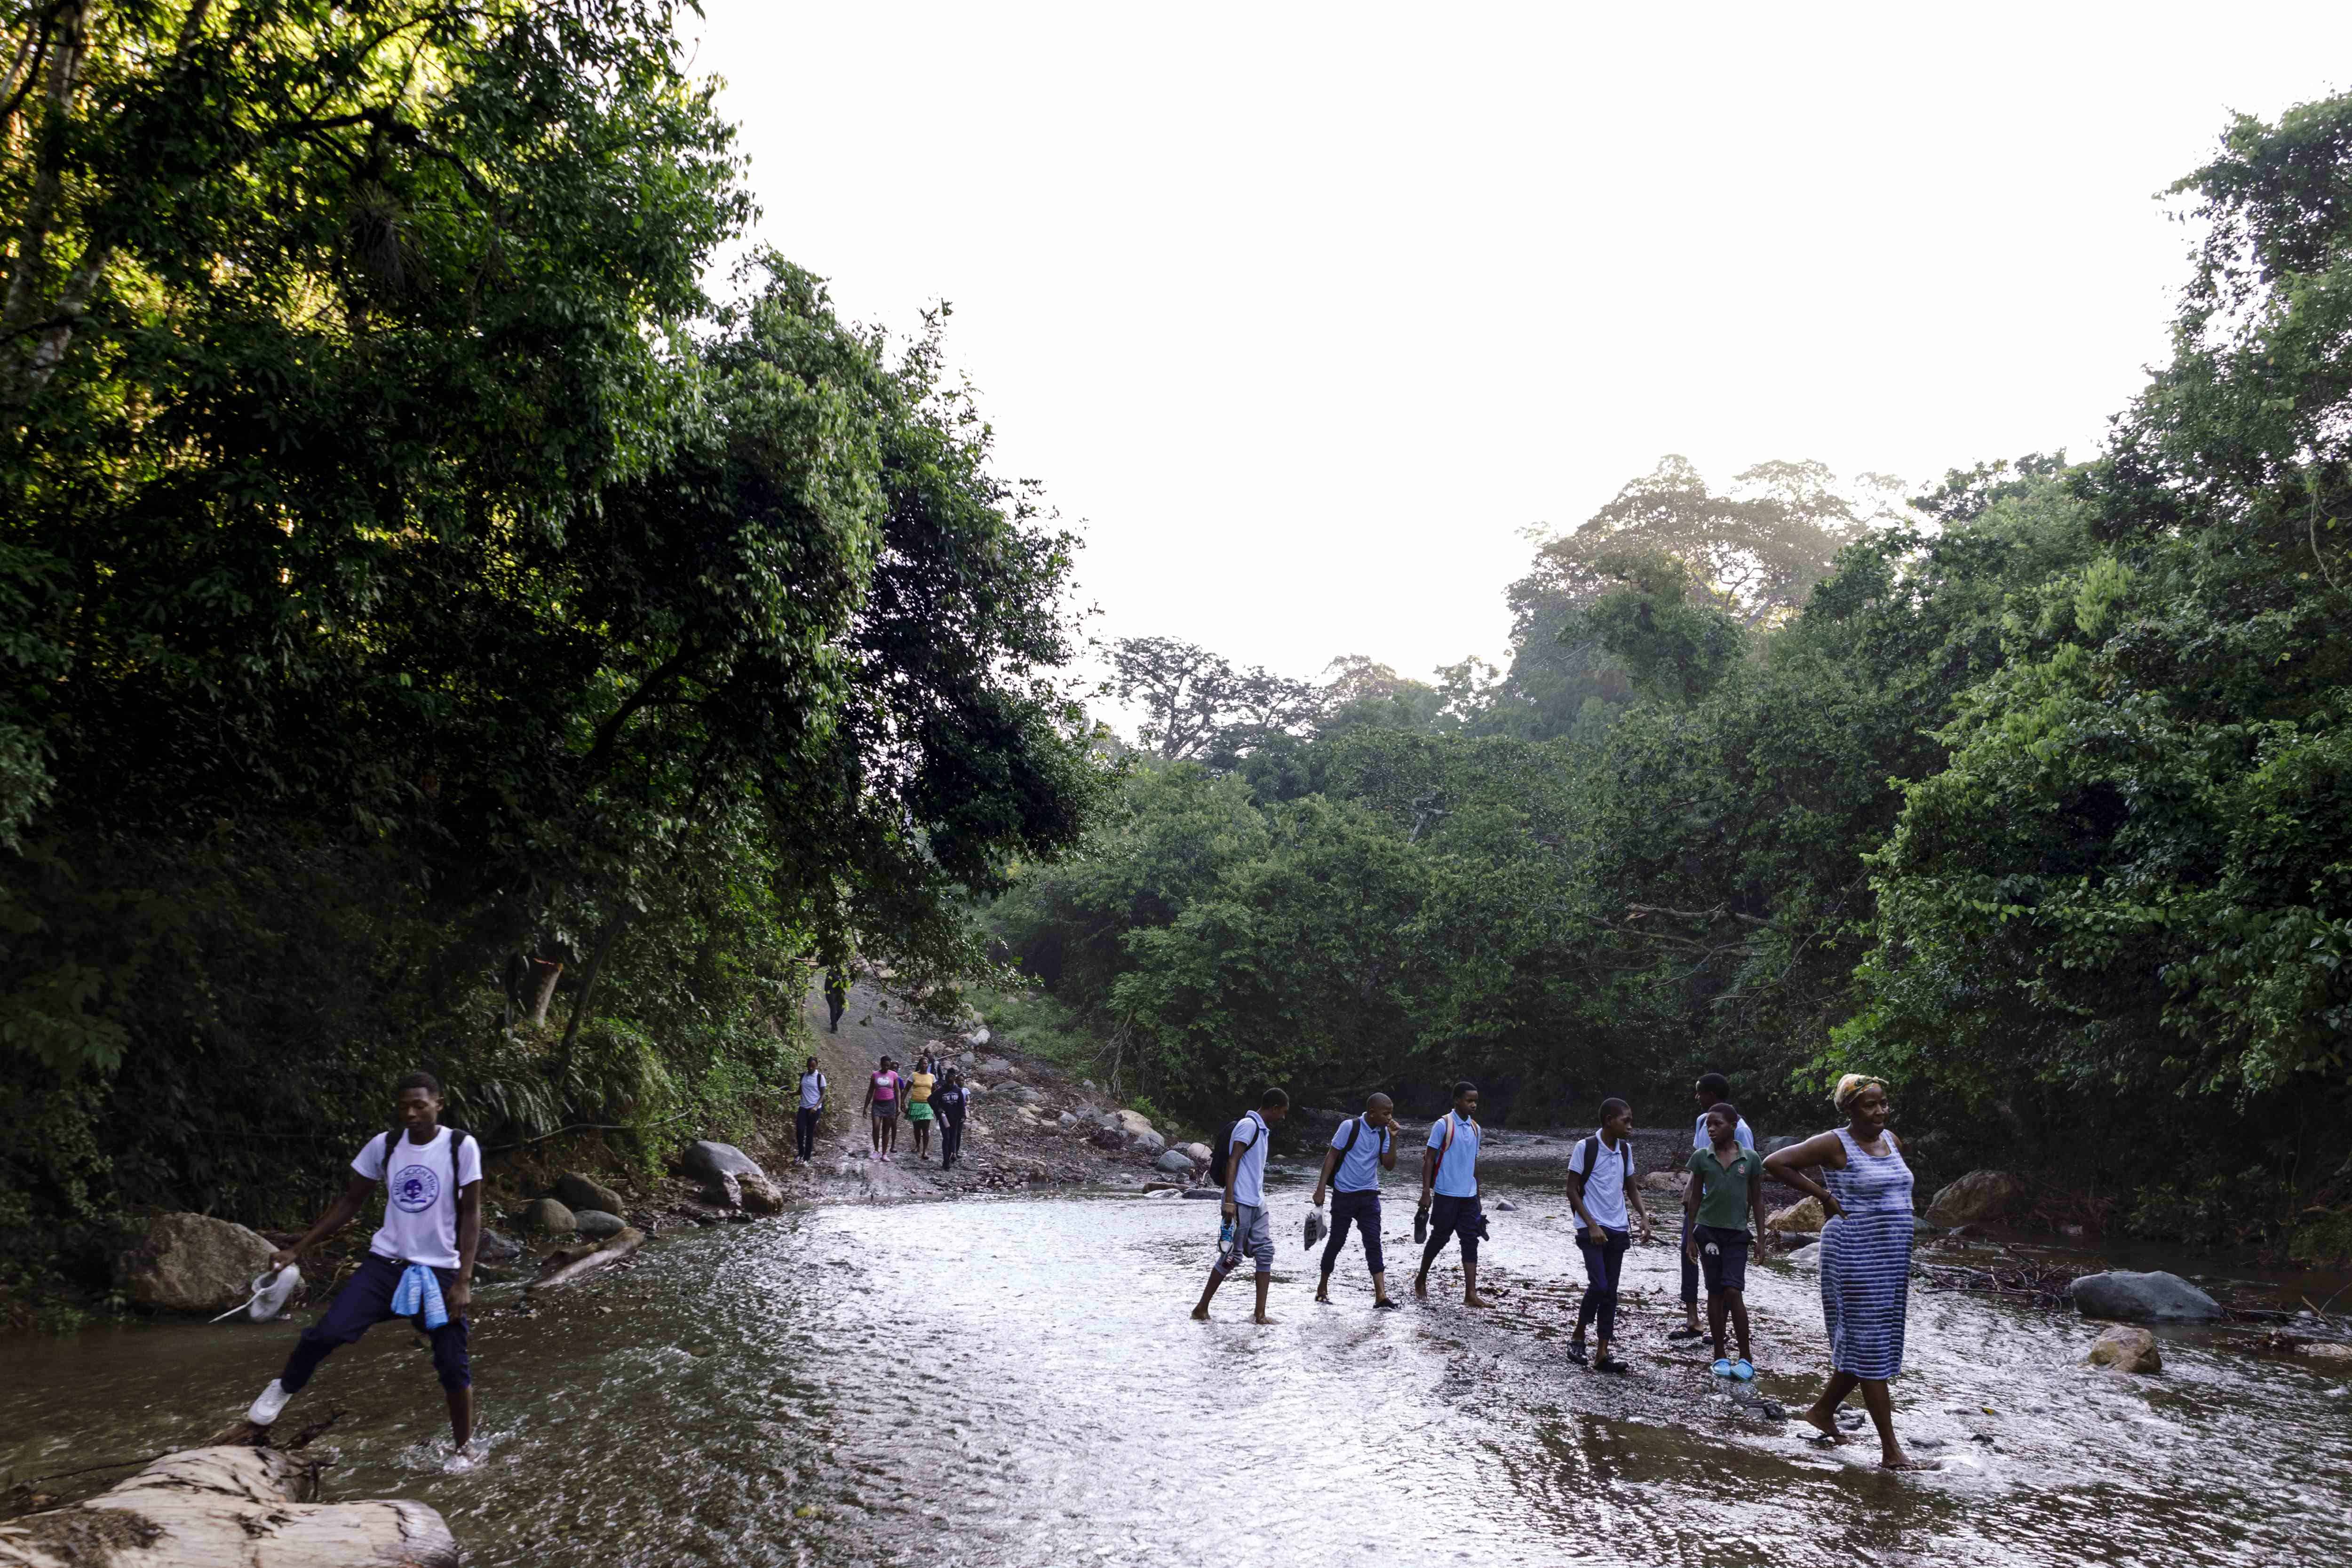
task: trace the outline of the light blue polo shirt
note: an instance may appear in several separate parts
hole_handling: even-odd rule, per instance
[[[1711,1142],[1707,1132],[1706,1114],[1702,1112],[1696,1120],[1693,1151],[1711,1146]],[[1751,1150],[1755,1147],[1753,1133],[1743,1117],[1738,1121],[1734,1139],[1738,1146]]]
[[[1453,1140],[1439,1167],[1433,1185],[1436,1194],[1465,1198],[1476,1196],[1475,1163],[1481,1131],[1475,1120],[1455,1118],[1451,1112],[1432,1124],[1426,1146],[1433,1151],[1444,1145],[1447,1127],[1451,1122],[1454,1129]]]
[[[1334,1190],[1340,1192],[1379,1191],[1381,1184],[1381,1155],[1391,1149],[1394,1128],[1373,1128],[1360,1116],[1345,1119],[1334,1131],[1329,1146],[1335,1150],[1346,1148],[1350,1132],[1358,1130],[1354,1146],[1342,1156],[1333,1180]]]

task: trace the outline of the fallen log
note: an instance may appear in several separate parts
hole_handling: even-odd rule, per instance
[[[322,1460],[303,1455],[251,1447],[218,1447],[169,1454],[110,1489],[69,1507],[30,1514],[0,1525],[0,1564],[7,1568],[58,1568],[100,1562],[117,1568],[213,1568],[225,1563],[272,1568],[457,1568],[460,1552],[438,1511],[420,1502],[401,1500],[322,1504],[316,1501]]]
[[[592,1249],[565,1249],[551,1254],[544,1264],[545,1272],[533,1283],[532,1289],[565,1286],[620,1261],[634,1254],[646,1239],[643,1232],[632,1226],[625,1226]]]

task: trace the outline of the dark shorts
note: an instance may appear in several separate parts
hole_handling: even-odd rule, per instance
[[[1743,1290],[1750,1245],[1749,1233],[1744,1228],[1736,1229],[1706,1226],[1695,1226],[1692,1234],[1700,1249],[1699,1264],[1709,1295]]]
[[[897,1101],[875,1103],[872,1108],[872,1114],[877,1120],[885,1121],[896,1120],[898,1115]]]

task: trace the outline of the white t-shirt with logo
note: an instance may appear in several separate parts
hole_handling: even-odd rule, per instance
[[[1582,1197],[1588,1215],[1605,1229],[1628,1230],[1629,1219],[1624,1189],[1633,1152],[1630,1137],[1613,1150],[1597,1134],[1579,1142],[1570,1153],[1570,1168],[1583,1178]]]
[[[355,1173],[385,1184],[387,1200],[383,1224],[371,1240],[371,1250],[378,1256],[445,1268],[458,1267],[457,1195],[459,1189],[481,1179],[480,1146],[477,1139],[467,1137],[454,1181],[450,1164],[451,1131],[439,1127],[431,1141],[421,1145],[412,1142],[404,1129],[394,1141],[388,1177],[385,1167],[385,1139],[382,1133],[371,1139],[351,1163]]]

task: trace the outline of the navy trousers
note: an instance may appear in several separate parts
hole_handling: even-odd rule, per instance
[[[1613,1342],[1619,1282],[1622,1259],[1630,1243],[1630,1234],[1624,1230],[1603,1227],[1603,1243],[1591,1242],[1588,1230],[1580,1225],[1575,1237],[1588,1273],[1588,1287],[1580,1306],[1577,1336],[1580,1340],[1587,1327],[1598,1318],[1600,1340]]]
[[[289,1394],[304,1386],[323,1360],[340,1347],[357,1342],[372,1326],[395,1318],[390,1303],[405,1265],[371,1253],[352,1279],[338,1292],[323,1317],[302,1333],[278,1379]],[[453,1314],[443,1327],[429,1331],[434,1365],[443,1388],[453,1391],[471,1386],[467,1318]],[[456,1282],[457,1269],[434,1269],[446,1293]],[[411,1321],[422,1331],[422,1317]]]
[[[1381,1230],[1381,1194],[1375,1189],[1357,1192],[1334,1191],[1331,1195],[1331,1231],[1323,1252],[1320,1271],[1326,1275],[1331,1273],[1347,1241],[1349,1227],[1352,1223],[1361,1235],[1369,1270],[1375,1275],[1385,1271]]]

